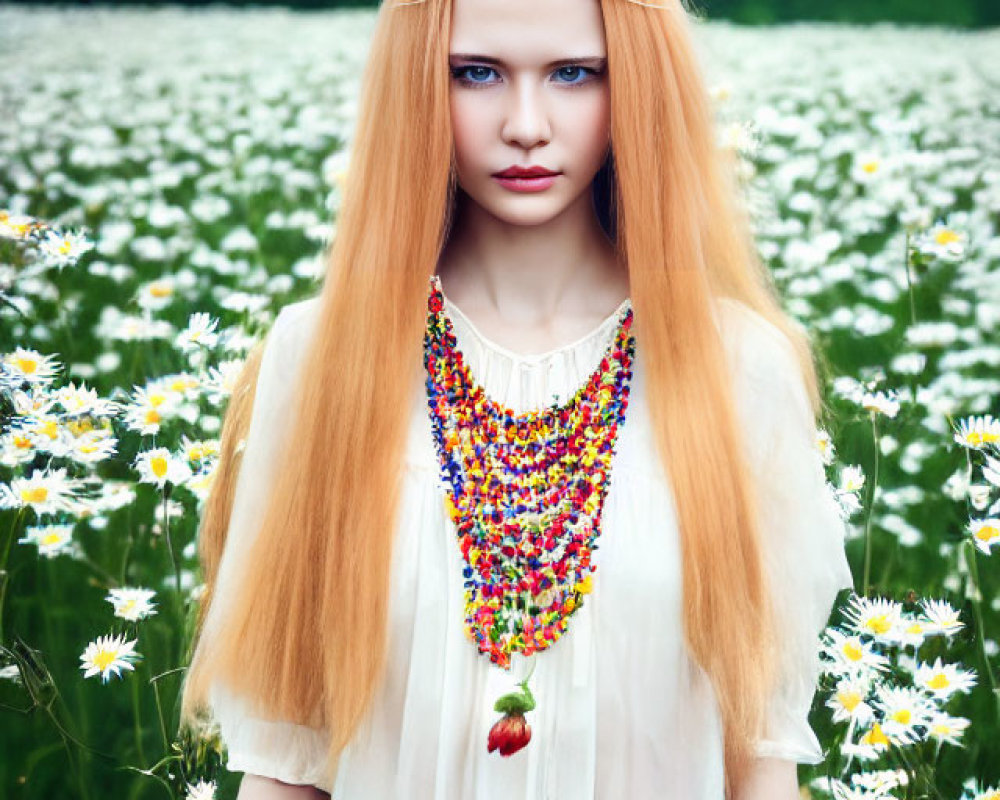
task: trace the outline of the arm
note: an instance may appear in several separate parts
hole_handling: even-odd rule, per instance
[[[755,763],[755,767],[741,794],[734,800],[797,800],[801,796],[799,791],[796,762],[785,759],[769,758],[758,758]]]
[[[314,786],[289,784],[276,780],[246,772],[241,782],[237,800],[328,800],[330,795]]]

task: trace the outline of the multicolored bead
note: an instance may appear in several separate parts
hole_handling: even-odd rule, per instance
[[[424,343],[427,395],[447,514],[456,527],[458,545],[464,559],[465,625],[466,635],[497,665],[509,670],[513,651],[529,656],[550,647],[567,630],[569,617],[582,606],[584,596],[591,592],[601,517],[618,433],[628,405],[635,345],[630,303],[621,316],[615,337],[587,382],[566,402],[519,414],[491,400],[473,378],[460,350],[444,305],[439,276],[433,274],[428,302],[428,322]]]

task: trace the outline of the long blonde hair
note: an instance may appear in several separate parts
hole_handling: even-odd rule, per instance
[[[230,616],[218,637],[198,642],[185,682],[182,718],[193,723],[215,679],[249,698],[274,718],[329,727],[332,764],[369,711],[386,659],[390,567],[405,439],[415,389],[422,387],[422,343],[427,285],[446,241],[456,190],[450,119],[448,53],[453,0],[427,0],[420,5],[380,8],[363,79],[356,133],[315,332],[305,353],[288,440],[273,489]],[[682,546],[684,631],[690,651],[712,681],[724,726],[727,793],[733,797],[745,779],[775,681],[775,624],[767,589],[749,471],[743,452],[723,346],[712,316],[713,297],[732,296],[784,332],[796,352],[814,411],[822,410],[811,346],[802,328],[783,313],[767,268],[758,259],[726,155],[716,146],[712,109],[693,49],[687,13],[678,0],[663,11],[620,0],[602,0],[610,82],[613,185],[606,213],[614,221],[616,245],[626,264],[657,452],[671,477]],[[260,352],[249,361],[227,415],[217,481],[198,535],[206,588],[202,610],[210,603],[239,464],[230,442],[245,436]]]

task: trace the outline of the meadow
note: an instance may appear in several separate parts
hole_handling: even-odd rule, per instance
[[[66,9],[0,6],[0,585],[0,798],[232,798],[238,783],[214,728],[178,731],[178,695],[201,586],[195,543],[200,509],[210,488],[222,416],[242,360],[285,304],[317,292],[324,248],[334,234],[372,10],[298,14],[278,10]],[[811,720],[827,756],[822,764],[799,768],[805,797],[1000,799],[1000,597],[1000,31],[961,32],[944,28],[794,24],[763,28],[699,21],[696,32],[717,111],[720,144],[735,151],[759,246],[793,315],[810,331],[819,353],[827,408],[817,442],[846,520],[855,592],[845,592],[816,645],[821,669]]]

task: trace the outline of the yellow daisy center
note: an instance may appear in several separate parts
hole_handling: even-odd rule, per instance
[[[96,654],[93,660],[95,665],[103,672],[106,671],[109,666],[116,659],[116,652],[104,650]]]
[[[985,431],[970,431],[965,438],[966,441],[970,446],[977,447],[987,443],[996,443],[1000,442],[1000,436],[994,433]]]
[[[891,630],[892,626],[891,622],[888,619],[887,615],[883,614],[871,618],[867,621],[866,626],[867,628],[877,634],[884,634]]]
[[[167,474],[168,467],[168,463],[167,459],[161,456],[155,456],[150,459],[150,469],[156,477],[161,478]]]
[[[38,486],[22,490],[21,494],[22,500],[26,503],[43,503],[47,499],[48,493],[47,487],[42,486]]]
[[[941,245],[945,245],[960,241],[960,236],[955,231],[948,229],[942,229],[936,234],[935,239],[936,242]]]
[[[844,643],[843,650],[844,655],[851,661],[859,661],[863,658],[864,654],[863,648],[853,641],[848,641]]]
[[[44,536],[41,540],[42,544],[46,546],[51,546],[59,543],[62,537],[59,533],[55,532],[50,532]]]
[[[888,745],[889,743],[888,739],[883,732],[879,724],[875,723],[871,729],[862,736],[861,742],[865,744],[876,745]]]
[[[864,172],[868,174],[872,174],[878,170],[880,162],[873,160],[862,163],[861,167]]]
[[[35,359],[25,358],[16,358],[15,362],[22,373],[31,374],[37,371],[38,365],[39,362]]]
[[[987,542],[997,538],[1000,534],[1000,530],[996,526],[988,525],[983,525],[975,534],[976,538],[982,541]]]
[[[846,690],[837,693],[837,699],[848,712],[853,712],[861,702],[862,698],[860,692]]]
[[[951,684],[946,674],[942,672],[939,672],[932,677],[927,683],[928,687],[935,690],[947,688]]]
[[[901,709],[893,713],[892,718],[895,722],[905,725],[909,724],[913,715],[909,709]]]

